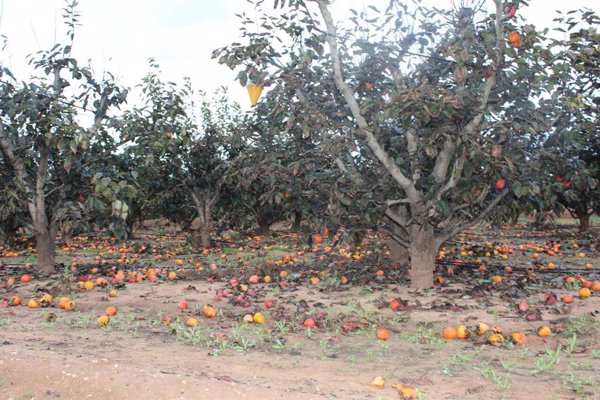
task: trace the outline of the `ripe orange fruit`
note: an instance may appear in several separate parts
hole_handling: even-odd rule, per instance
[[[308,318],[304,320],[303,325],[306,328],[311,328],[316,326],[316,321],[312,318]]]
[[[540,326],[537,331],[538,336],[543,337],[547,337],[551,335],[552,333],[551,329],[547,326]]]
[[[521,40],[519,32],[513,31],[508,34],[508,41],[509,45],[515,48],[519,48],[521,44]]]
[[[385,273],[384,272],[383,270],[380,270],[376,271],[376,276],[379,277],[383,277]]]
[[[17,306],[22,304],[22,300],[21,296],[17,295],[15,295],[11,298],[10,305],[13,306]]]
[[[505,179],[501,178],[499,178],[495,185],[496,189],[501,190],[505,188],[506,183]]]
[[[377,377],[375,377],[369,384],[370,386],[381,389],[382,388],[384,387],[385,383],[385,381],[383,377],[379,376]]]
[[[173,280],[176,279],[177,276],[176,272],[172,271],[170,271],[167,276],[169,280]]]
[[[455,328],[451,327],[446,327],[443,329],[442,336],[447,339],[452,340],[457,338],[457,331]]]
[[[31,276],[27,274],[23,274],[25,275],[22,275],[20,279],[22,283],[29,283],[31,280]]]
[[[588,298],[591,294],[591,293],[590,289],[586,287],[583,287],[578,290],[578,294],[580,298]]]
[[[464,325],[460,325],[456,330],[458,339],[466,339],[469,337],[469,333],[466,326]]]
[[[248,278],[248,283],[252,284],[256,284],[259,283],[260,279],[258,275],[253,275]]]
[[[492,281],[497,284],[502,283],[503,278],[501,278],[503,277],[499,275],[495,275],[492,277]]]
[[[600,292],[600,281],[594,281],[591,288],[594,292]]]
[[[419,395],[415,388],[410,386],[406,386],[401,384],[397,384],[397,385],[393,387],[398,390],[400,395],[404,399],[415,399],[419,398]]]
[[[272,280],[271,276],[268,275],[263,278],[263,282],[268,283],[270,283]]]
[[[317,285],[320,281],[321,280],[317,277],[311,277],[310,279],[310,283],[313,285]]]
[[[101,326],[107,326],[110,321],[110,317],[105,315],[104,316],[100,316],[97,321],[97,323]]]
[[[390,302],[389,306],[393,311],[397,311],[400,307],[401,304],[399,300],[398,299],[394,299]]]
[[[74,310],[76,303],[72,300],[68,300],[63,303],[62,307],[60,307],[60,302],[58,306],[66,311],[70,311]]]
[[[574,299],[573,295],[567,294],[562,297],[562,301],[566,304],[570,304],[573,303]]]
[[[517,331],[512,333],[511,334],[511,338],[516,345],[521,345],[526,341],[527,337],[524,333]]]
[[[90,281],[85,281],[83,284],[83,288],[87,291],[91,291],[95,286],[94,282]]]
[[[217,312],[215,308],[209,305],[205,305],[204,307],[203,305],[203,311],[204,315],[208,318],[212,318],[216,317]]]
[[[185,321],[185,325],[188,327],[193,328],[197,327],[199,324],[199,320],[193,317],[188,317]]]
[[[35,298],[33,298],[28,301],[27,306],[30,308],[38,308],[40,304],[39,300]]]
[[[481,336],[483,335],[490,330],[490,326],[487,324],[483,322],[480,322],[477,327],[477,333],[480,337]]]
[[[113,289],[108,292],[109,297],[117,297],[118,293],[117,291]]]
[[[389,336],[390,336],[390,332],[387,328],[381,327],[379,327],[376,331],[376,337],[380,340],[388,340]]]
[[[504,337],[502,334],[498,333],[494,333],[488,336],[488,343],[494,346],[500,346],[504,341]]]
[[[266,318],[264,314],[260,312],[258,312],[253,315],[253,322],[259,324],[263,324],[266,322]]]
[[[108,306],[105,311],[108,316],[112,316],[116,315],[117,311],[117,307],[113,306]]]
[[[584,280],[586,281],[582,281],[582,287],[585,288],[591,289],[593,285],[593,282],[592,281]]]

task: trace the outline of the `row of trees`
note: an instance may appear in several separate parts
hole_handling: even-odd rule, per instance
[[[162,81],[158,64],[150,59],[149,72],[141,82],[142,101],[119,111],[128,94],[108,73],[100,80],[70,55],[78,15],[72,2],[66,7],[68,42],[30,57],[40,75],[21,82],[6,68],[2,68],[0,79],[0,181],[0,211],[5,235],[25,226],[37,243],[39,268],[46,273],[53,271],[55,241],[96,227],[121,237],[131,234],[132,225],[145,218],[163,217],[180,222],[195,219],[200,228],[197,247],[208,247],[215,227],[231,226],[240,229],[254,225],[264,234],[273,222],[288,219],[299,229],[334,231],[341,226],[358,235],[370,228],[382,229],[410,255],[412,286],[431,286],[438,247],[459,232],[485,219],[505,220],[526,211],[567,210],[579,219],[582,232],[589,227],[589,217],[598,211],[599,150],[598,131],[600,37],[596,31],[598,17],[590,12],[569,13],[556,19],[560,40],[523,22],[516,11],[526,2],[493,0],[496,11],[489,15],[479,10],[482,2],[464,3],[454,9],[443,11],[391,0],[386,10],[355,11],[345,25],[336,25],[326,0],[275,1],[275,12],[263,11],[261,0],[255,5],[263,17],[258,22],[242,16],[241,42],[214,51],[219,62],[239,71],[238,78],[243,85],[250,80],[269,89],[252,112],[243,113],[222,88],[214,94],[194,93],[188,80],[182,85]],[[94,116],[89,124],[83,125],[81,115]]]

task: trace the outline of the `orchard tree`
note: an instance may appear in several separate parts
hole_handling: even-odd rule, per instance
[[[164,82],[161,78],[158,64],[152,59],[150,63],[151,70],[143,80],[141,86],[144,104],[124,114],[119,126],[124,140],[133,142],[125,149],[125,156],[137,161],[130,165],[138,171],[137,186],[141,192],[140,201],[145,203],[138,206],[140,210],[150,210],[159,208],[160,214],[153,217],[169,217],[175,214],[174,208],[195,210],[201,236],[195,245],[207,248],[211,246],[211,233],[216,202],[220,199],[221,190],[234,158],[240,154],[244,146],[242,118],[239,106],[230,100],[224,87],[218,90],[211,96],[201,93],[202,98],[196,115],[191,84],[188,79],[182,88],[171,82]]]
[[[584,233],[589,230],[591,216],[600,210],[600,124],[600,99],[598,95],[600,84],[600,17],[590,11],[570,11],[556,19],[558,26],[557,30],[563,35],[567,35],[567,39],[557,39],[549,46],[552,58],[548,68],[552,71],[550,79],[554,86],[551,98],[554,109],[549,119],[553,121],[553,126],[540,151],[541,162],[548,174],[549,181],[546,196],[550,202],[561,205],[575,218],[579,220],[579,232]]]
[[[41,75],[32,77],[29,81],[19,81],[8,68],[2,67],[0,75],[0,146],[5,162],[10,165],[12,180],[10,184],[14,191],[18,192],[18,198],[11,196],[12,200],[22,205],[28,212],[27,226],[36,240],[38,270],[43,273],[53,273],[55,265],[55,242],[60,223],[66,216],[69,207],[74,202],[72,186],[82,172],[95,159],[91,149],[93,143],[105,141],[108,134],[104,128],[109,110],[118,106],[125,100],[126,92],[116,86],[109,73],[101,80],[96,79],[89,68],[82,66],[72,55],[74,32],[78,17],[73,0],[64,10],[68,29],[66,44],[56,44],[52,49],[31,56],[30,62]],[[78,123],[80,114],[92,115],[92,123],[88,129]]]
[[[515,15],[523,0],[509,3],[493,0],[494,10],[488,17],[478,8],[483,2],[472,4],[465,2],[453,10],[441,11],[391,0],[383,13],[374,7],[360,13],[353,10],[349,28],[337,27],[326,0],[294,0],[281,2],[284,15],[263,16],[259,32],[255,34],[247,27],[243,33],[249,42],[218,50],[219,61],[233,68],[243,67],[240,74],[276,88],[291,80],[303,83],[294,100],[300,105],[305,92],[323,106],[322,112],[305,116],[321,121],[320,135],[331,138],[331,149],[338,167],[351,177],[361,197],[366,196],[372,212],[378,212],[393,239],[408,250],[410,256],[412,287],[432,286],[436,258],[441,245],[459,232],[489,217],[510,190],[518,197],[536,192],[520,174],[520,165],[526,161],[525,147],[530,138],[542,129],[542,121],[531,98],[539,97],[543,89],[545,72],[538,59],[542,49],[540,35],[533,27],[520,25]],[[329,48],[328,56],[323,55],[325,43]],[[302,67],[314,72],[304,75]],[[334,93],[329,82],[334,82]]]
[[[274,90],[267,93],[252,113],[245,118],[244,124],[248,132],[246,149],[236,160],[235,166],[229,176],[227,188],[229,192],[231,212],[249,216],[251,221],[256,223],[261,234],[268,232],[269,226],[274,222],[284,220],[292,221],[292,228],[297,231],[302,228],[308,234],[312,234],[312,229],[323,229],[323,221],[327,214],[328,202],[332,192],[332,184],[335,180],[332,173],[335,168],[332,158],[324,150],[317,134],[306,134],[311,132],[308,122],[304,127],[294,122],[294,109],[288,109],[287,92]]]

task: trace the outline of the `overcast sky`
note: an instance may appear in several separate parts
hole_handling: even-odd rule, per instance
[[[245,90],[233,81],[235,74],[211,58],[212,51],[238,39],[239,24],[235,14],[245,10],[252,16],[254,10],[243,0],[79,0],[80,26],[76,29],[75,55],[80,61],[91,60],[91,64],[96,72],[107,70],[115,74],[122,85],[131,86],[137,85],[148,70],[148,58],[153,57],[160,63],[164,79],[179,81],[185,76],[190,76],[196,89],[211,90],[221,85],[229,86],[232,97],[247,107],[249,98]],[[0,64],[8,67],[19,77],[27,79],[30,73],[26,66],[26,55],[49,48],[58,40],[63,40],[65,31],[61,16],[65,0],[0,0],[0,34],[8,37],[7,50],[0,54]],[[520,10],[520,14],[539,28],[550,25],[557,9],[564,11],[586,7],[600,13],[600,0],[530,0],[530,7]],[[337,19],[346,18],[347,12],[343,8],[352,7],[360,9],[369,4],[385,6],[389,0],[337,0],[335,10]],[[450,0],[429,0],[435,4],[444,8],[450,4]],[[267,4],[274,0],[266,0]]]

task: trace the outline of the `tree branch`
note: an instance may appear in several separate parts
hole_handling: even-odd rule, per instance
[[[360,130],[366,137],[367,144],[376,157],[383,165],[392,177],[406,193],[409,198],[415,203],[420,202],[423,196],[416,188],[410,179],[405,176],[396,163],[396,162],[385,150],[377,140],[366,120],[360,111],[360,107],[356,99],[352,90],[344,80],[342,72],[342,64],[339,55],[336,29],[326,0],[315,0],[318,4],[319,8],[327,29],[327,34],[326,39],[330,48],[330,55],[334,71],[334,78],[337,86],[357,123]]]
[[[458,225],[453,229],[448,230],[446,229],[440,233],[440,237],[445,241],[459,233],[464,230],[470,227],[475,225],[484,219],[491,211],[506,195],[509,191],[507,187],[476,217],[471,220]]]
[[[447,138],[443,145],[441,152],[437,155],[435,163],[434,168],[431,175],[436,183],[440,184],[445,181],[449,166],[455,151],[456,145],[452,142],[450,138]]]

